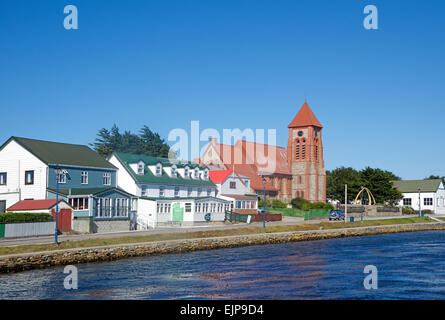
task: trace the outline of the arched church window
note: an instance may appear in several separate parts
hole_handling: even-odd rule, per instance
[[[304,139],[302,142],[302,150],[301,154],[302,154],[301,158],[304,159],[305,159],[306,151],[306,142]]]
[[[295,158],[297,161],[300,157],[300,141],[298,138],[295,143]]]

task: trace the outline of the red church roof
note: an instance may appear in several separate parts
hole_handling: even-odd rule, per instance
[[[210,171],[209,172],[209,176],[212,181],[216,184],[224,182],[229,175],[234,171],[230,170],[212,170]]]
[[[309,126],[313,126],[321,128],[323,128],[323,127],[318,120],[312,111],[307,103],[306,101],[292,121],[288,126],[288,128],[300,127]]]
[[[43,200],[23,200],[18,202],[7,209],[7,211],[16,211],[35,210],[44,210],[49,209],[56,205],[56,199],[45,199]],[[59,198],[59,203],[64,200],[60,199]]]

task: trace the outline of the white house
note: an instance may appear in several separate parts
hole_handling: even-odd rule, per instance
[[[104,159],[96,152],[87,146],[39,140],[17,137],[10,137],[0,148],[0,213],[22,200],[41,200],[58,198],[65,200],[73,208],[73,225],[76,231],[86,232],[126,231],[131,229],[135,214],[136,197],[116,187],[116,174],[117,168]]]
[[[256,194],[251,193],[250,184],[250,179],[249,177],[238,174],[232,170],[211,170],[209,174],[212,181],[216,184],[218,192],[218,197],[231,202],[231,211],[238,213],[244,213],[248,214],[257,213],[258,198]]]
[[[411,207],[415,210],[419,210],[419,193],[420,195],[420,210],[429,210],[437,214],[445,214],[445,191],[443,183],[441,179],[428,179],[426,180],[407,180],[393,181],[393,185],[403,194],[403,199],[401,199],[399,205]]]
[[[229,208],[229,201],[217,198],[217,189],[215,185],[209,178],[209,169],[187,161],[172,161],[168,159],[148,156],[144,155],[115,152],[107,160],[118,168],[117,183],[120,188],[139,197],[137,215],[138,229],[144,229],[152,227],[171,225],[189,226],[199,224],[205,224],[211,222],[221,222],[225,220],[225,213]]]

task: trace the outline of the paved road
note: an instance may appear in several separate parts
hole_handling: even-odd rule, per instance
[[[104,239],[137,236],[144,236],[157,234],[174,233],[185,233],[199,231],[222,230],[240,228],[248,226],[262,226],[262,222],[255,222],[248,225],[244,223],[235,224],[215,225],[185,228],[177,227],[165,227],[152,230],[142,231],[129,231],[106,233],[72,235],[63,234],[58,237],[59,242],[70,241],[75,241],[91,239]],[[0,247],[16,246],[20,245],[39,244],[46,244],[54,242],[54,236],[42,236],[38,237],[34,237],[11,239],[4,239],[0,240]],[[266,226],[283,225],[291,225],[304,223],[304,218],[290,217],[285,216],[281,222],[266,222]]]
[[[255,222],[248,225],[243,223],[235,224],[215,225],[186,228],[176,227],[165,227],[152,230],[142,231],[129,231],[106,233],[71,235],[63,234],[59,236],[59,242],[70,241],[76,241],[92,239],[104,239],[125,237],[138,236],[144,236],[157,234],[176,233],[185,233],[199,231],[221,230],[228,229],[240,228],[248,226],[257,226],[262,227],[262,222]],[[4,247],[35,244],[48,244],[54,242],[54,236],[42,236],[40,237],[33,237],[13,239],[4,239],[0,240],[0,247]],[[312,220],[306,221],[302,218],[284,216],[282,221],[276,222],[267,222],[266,226],[289,225],[305,223],[318,223],[321,221],[328,221],[328,219],[318,220]],[[407,216],[397,216],[395,217],[369,217],[365,220],[395,219],[396,218],[404,218]]]

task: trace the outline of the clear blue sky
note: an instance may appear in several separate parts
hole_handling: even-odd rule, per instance
[[[93,142],[98,129],[116,124],[122,130],[136,131],[145,124],[165,138],[173,128],[189,129],[191,120],[199,120],[201,128],[214,128],[222,132],[222,128],[277,128],[277,145],[287,146],[287,126],[307,97],[309,104],[323,126],[325,163],[327,170],[347,165],[359,169],[368,166],[390,170],[405,179],[423,178],[431,174],[445,175],[444,121],[445,117],[445,1],[265,1],[255,0],[105,1],[97,0],[31,1],[1,0],[0,5],[0,140],[4,141],[12,135],[80,144]],[[79,11],[79,29],[68,31],[63,28],[63,7],[69,4],[75,4]],[[365,30],[363,8],[368,4],[375,4],[379,11],[379,30]]]

